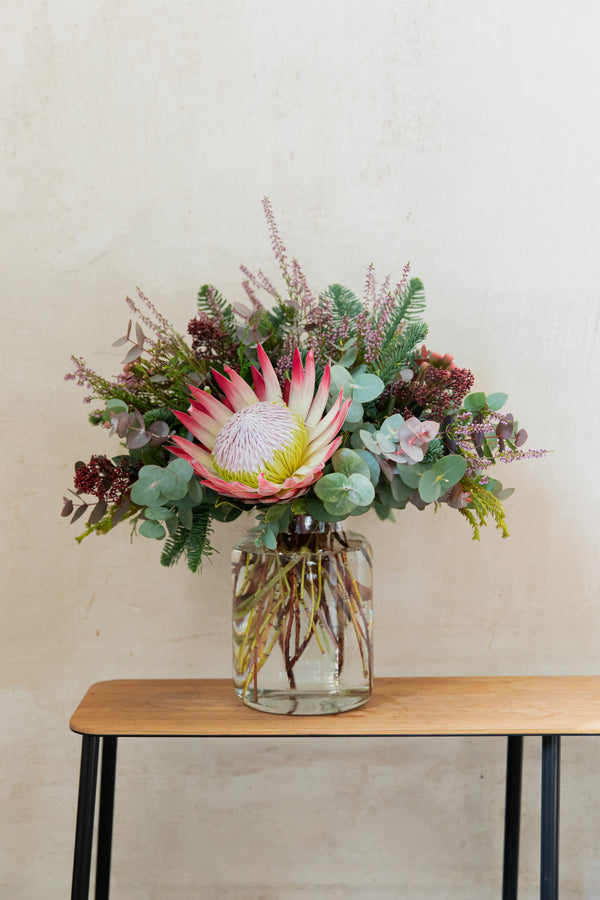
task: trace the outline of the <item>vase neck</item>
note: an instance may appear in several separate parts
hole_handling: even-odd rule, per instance
[[[298,515],[293,518],[288,527],[289,532],[297,534],[331,534],[342,530],[342,523],[337,521],[335,522],[322,522],[308,515]]]

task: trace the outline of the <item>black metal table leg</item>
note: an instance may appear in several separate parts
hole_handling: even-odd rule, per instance
[[[89,893],[94,816],[98,761],[99,737],[92,735],[83,734],[78,799],[71,900],[87,900]]]
[[[502,900],[517,900],[520,833],[521,796],[522,776],[523,744],[523,735],[510,735],[507,741],[506,789],[505,808],[504,852],[503,875]]]
[[[95,900],[108,900],[109,896],[111,858],[116,766],[117,736],[104,736],[102,746],[101,780],[98,831],[98,841],[96,875]]]
[[[558,876],[559,866],[559,820],[560,798],[560,735],[550,735],[542,737],[542,786],[541,809],[541,851],[540,874],[540,900],[558,900],[559,894]]]

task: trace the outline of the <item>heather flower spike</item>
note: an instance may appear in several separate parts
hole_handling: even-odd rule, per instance
[[[172,452],[190,462],[203,484],[223,495],[250,503],[271,503],[291,499],[305,492],[320,476],[324,466],[340,445],[342,438],[338,434],[345,420],[351,400],[344,401],[342,389],[328,413],[324,415],[330,384],[329,365],[315,394],[315,365],[312,351],[308,352],[304,367],[298,348],[294,351],[291,381],[283,394],[273,366],[263,347],[258,344],[259,369],[252,367],[253,390],[231,367],[224,366],[225,376],[213,370],[213,375],[225,395],[222,401],[190,384],[193,401],[187,414],[172,410],[199,443],[174,435]]]

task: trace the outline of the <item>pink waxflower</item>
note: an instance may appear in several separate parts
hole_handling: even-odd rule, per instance
[[[225,395],[223,402],[199,388],[189,384],[193,399],[188,413],[173,412],[199,443],[176,436],[172,439],[177,446],[172,452],[190,462],[203,484],[221,494],[249,503],[271,503],[291,499],[304,493],[320,477],[323,467],[339,446],[342,439],[338,433],[346,417],[351,400],[343,401],[343,389],[330,410],[324,415],[330,384],[330,366],[326,367],[318,389],[315,394],[315,365],[312,351],[308,352],[304,368],[298,349],[294,351],[291,382],[286,386],[285,399],[272,364],[260,343],[257,348],[261,371],[252,366],[253,390],[236,371],[225,365],[226,376],[213,370],[213,375]]]
[[[427,450],[430,442],[437,434],[439,430],[439,423],[432,421],[422,421],[414,416],[404,421],[399,427],[395,436],[398,442],[398,448],[395,452],[386,454],[387,459],[395,461],[400,464],[405,463],[412,465],[422,461]]]

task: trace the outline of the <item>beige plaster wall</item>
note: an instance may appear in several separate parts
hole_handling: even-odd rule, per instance
[[[201,577],[158,566],[158,545],[117,532],[76,545],[75,530],[58,517],[75,459],[109,448],[108,439],[87,426],[81,391],[63,380],[71,352],[114,374],[120,357],[110,346],[129,317],[121,299],[139,285],[182,330],[193,311],[196,288],[207,280],[239,299],[240,262],[276,275],[259,206],[263,193],[271,196],[284,237],[317,288],[336,280],[360,289],[371,260],[380,274],[399,273],[407,258],[427,286],[431,345],[474,370],[482,390],[506,390],[534,445],[554,448],[552,457],[510,468],[503,480],[519,489],[508,505],[511,540],[486,533],[478,546],[456,514],[406,511],[394,527],[360,520],[376,548],[376,669],[378,674],[597,673],[599,652],[597,463],[598,432],[598,34],[600,11],[595,0],[477,2],[473,0],[306,0],[302,3],[133,0],[82,2],[29,0],[0,7],[2,238],[0,242],[3,435],[0,836],[0,896],[9,900],[58,900],[69,893],[79,740],[67,730],[68,717],[91,682],[109,677],[230,675],[228,549],[244,526],[224,527],[215,535],[220,554]],[[504,745],[499,739],[339,742],[122,742],[115,830],[114,896],[126,900],[303,900],[308,897],[386,900],[482,900],[498,896],[501,859]],[[598,748],[591,739],[564,740],[562,860],[563,892],[570,899],[600,897]],[[537,741],[527,741],[521,896],[536,897],[539,776]]]

